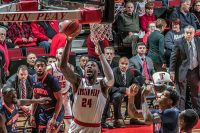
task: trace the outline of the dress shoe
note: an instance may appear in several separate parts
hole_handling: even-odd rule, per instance
[[[124,128],[125,126],[124,121],[122,119],[118,119],[114,121],[113,126],[117,128]]]
[[[102,128],[104,128],[113,129],[114,127],[110,124],[106,122],[105,123],[101,123]]]
[[[143,120],[139,120],[134,118],[131,118],[130,121],[130,125],[146,125],[144,121]]]

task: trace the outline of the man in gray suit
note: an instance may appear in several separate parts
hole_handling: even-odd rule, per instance
[[[145,44],[141,42],[142,43],[138,43],[137,50],[137,52],[138,54],[129,59],[130,65],[128,66],[133,67],[136,69],[141,73],[146,84],[149,84],[150,81],[152,81],[152,76],[154,72],[155,72],[153,63],[151,58],[150,58],[145,55],[146,53],[146,48]]]
[[[200,79],[200,38],[198,37],[194,37],[195,31],[194,27],[192,26],[186,26],[184,29],[184,37],[179,39],[175,42],[175,45],[171,55],[170,62],[170,74],[172,81],[175,81],[177,90],[179,91],[181,97],[179,103],[179,108],[182,112],[185,108],[194,108],[196,112],[200,115],[200,103],[198,93],[198,86]],[[190,100],[190,98],[191,98],[192,106],[188,105],[188,99]],[[187,97],[191,94],[191,97]]]

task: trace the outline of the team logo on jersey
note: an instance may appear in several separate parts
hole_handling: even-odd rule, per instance
[[[80,95],[93,96],[97,96],[97,98],[100,92],[100,90],[94,89],[79,89],[78,93],[76,94]]]

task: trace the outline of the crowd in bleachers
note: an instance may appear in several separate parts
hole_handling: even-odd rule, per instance
[[[122,10],[115,16],[115,20],[113,24],[113,29],[114,41],[110,42],[105,39],[99,40],[99,44],[104,54],[106,59],[113,71],[115,81],[113,87],[110,88],[108,97],[102,117],[101,124],[102,128],[118,128],[125,127],[124,118],[130,115],[130,124],[136,124],[145,125],[146,123],[137,118],[135,114],[136,110],[142,108],[141,101],[141,95],[144,91],[140,88],[134,96],[134,100],[130,102],[127,96],[129,91],[135,84],[141,88],[145,85],[150,85],[153,81],[153,74],[161,71],[170,74],[171,81],[176,84],[176,89],[180,97],[180,101],[175,105],[176,100],[172,101],[166,108],[178,107],[181,112],[187,109],[194,109],[197,114],[200,115],[199,87],[200,75],[200,49],[199,45],[200,41],[199,37],[200,33],[200,1],[196,0],[192,4],[190,0],[180,0],[180,7],[169,7],[166,0],[162,1],[162,6],[166,13],[171,14],[157,16],[155,12],[157,8],[154,2],[149,2],[145,0],[136,1],[132,0],[128,1],[125,0],[115,6],[124,6]],[[0,60],[1,68],[1,83],[9,85],[13,87],[17,90],[17,98],[28,98],[32,98],[32,93],[28,93],[23,97],[21,90],[22,86],[20,81],[24,78],[27,80],[26,86],[27,92],[33,92],[28,90],[32,87],[30,77],[36,74],[34,66],[37,58],[44,55],[47,60],[48,65],[58,67],[57,63],[61,60],[61,56],[63,52],[63,48],[67,42],[66,35],[60,31],[59,22],[55,20],[46,22],[14,22],[2,23],[0,29],[0,50],[1,56]],[[71,65],[75,72],[84,78],[85,74],[85,66],[89,60],[97,62],[99,68],[99,77],[104,76],[101,62],[98,55],[95,50],[95,45],[88,34],[86,43],[88,50],[88,55],[82,55],[79,60],[79,64],[75,64]],[[25,60],[24,64],[17,69],[16,66],[9,66],[12,60]],[[107,118],[110,117],[110,106],[111,102],[113,106],[113,115],[114,119],[113,124],[107,123]],[[124,114],[121,111],[122,102],[126,102],[126,110]],[[10,73],[14,67],[17,71],[13,76]],[[22,109],[27,113],[27,106]],[[73,101],[73,96],[70,94],[70,100]],[[177,119],[172,120],[176,125]],[[130,104],[135,106],[129,109]],[[178,130],[176,126],[172,131]],[[174,109],[169,111],[175,111]]]

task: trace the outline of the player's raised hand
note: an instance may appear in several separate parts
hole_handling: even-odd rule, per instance
[[[147,96],[152,89],[152,85],[148,85],[146,86],[145,86],[142,92],[142,96]]]
[[[136,84],[132,84],[128,89],[127,91],[127,95],[132,96],[136,96],[139,90],[139,88]]]
[[[100,45],[99,47],[99,42],[98,41],[94,41],[95,48],[95,52],[98,56],[102,54],[102,51]]]

